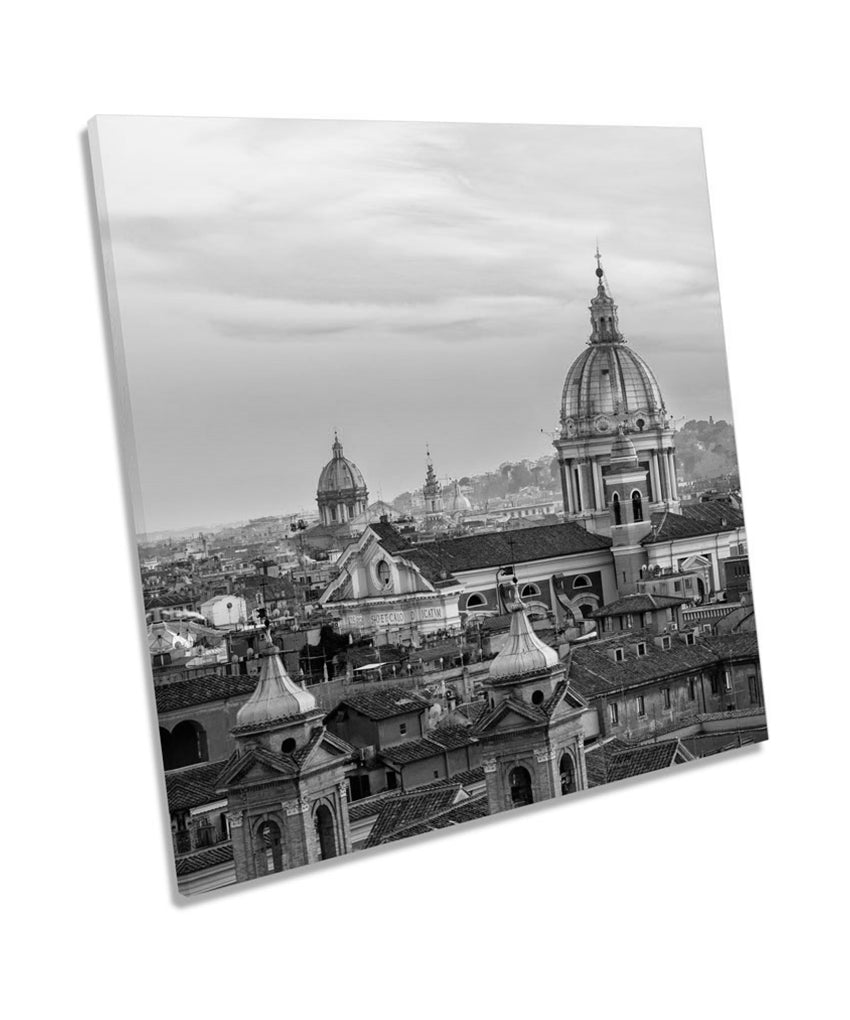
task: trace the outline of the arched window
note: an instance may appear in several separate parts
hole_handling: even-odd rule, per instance
[[[592,584],[589,578],[585,575],[579,575],[573,580],[572,589],[587,588],[592,587]]]
[[[207,739],[205,731],[197,722],[186,720],[177,725],[171,733],[171,768],[179,768],[198,763],[208,761]]]
[[[509,777],[510,794],[512,806],[516,807],[527,805],[533,803],[533,795],[532,790],[531,777],[527,769],[521,766],[518,766],[511,770]]]
[[[319,842],[320,856],[323,861],[337,856],[337,847],[333,814],[327,806],[323,804],[318,807],[315,816],[315,826]]]
[[[582,603],[579,607],[580,615],[585,619],[590,619],[595,607],[589,603]]]
[[[528,598],[539,597],[541,594],[540,588],[535,584],[531,583],[527,583],[522,588],[520,594],[522,598]]]
[[[269,820],[262,823],[256,831],[254,844],[258,875],[266,874],[283,871],[283,849],[280,825],[273,821]]]
[[[473,593],[468,596],[466,603],[466,609],[468,610],[486,607],[486,600],[480,593]]]
[[[560,780],[561,794],[564,795],[575,792],[576,788],[575,770],[571,756],[567,753],[563,753],[560,763]]]
[[[642,498],[640,493],[638,490],[634,490],[631,495],[633,514],[633,521],[638,522],[643,521]]]
[[[620,525],[622,522],[622,511],[620,501],[619,494],[615,492],[612,497],[612,507],[615,525]]]

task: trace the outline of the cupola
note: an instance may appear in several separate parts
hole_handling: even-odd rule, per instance
[[[313,695],[300,687],[289,677],[277,648],[267,636],[260,654],[263,658],[258,684],[250,698],[238,711],[236,721],[237,728],[248,726],[257,727],[270,725],[279,721],[303,715],[317,709],[317,702]]]

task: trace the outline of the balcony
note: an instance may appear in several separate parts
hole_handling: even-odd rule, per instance
[[[204,824],[195,826],[187,830],[172,833],[173,848],[176,857],[231,841],[230,836],[226,834],[217,826]]]

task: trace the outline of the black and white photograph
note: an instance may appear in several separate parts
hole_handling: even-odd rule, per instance
[[[188,896],[348,855],[725,753],[767,739],[767,724],[701,138],[697,129],[99,117],[90,129],[120,389],[125,395],[125,448],[178,889]]]
[[[846,19],[836,3],[463,1],[192,2],[46,2],[4,10],[3,538],[4,1012],[16,1020],[243,1020],[267,1014],[322,1020],[429,1019],[773,1020],[842,1017],[847,898],[843,721],[846,715],[844,410],[850,365],[843,336],[847,247]]]

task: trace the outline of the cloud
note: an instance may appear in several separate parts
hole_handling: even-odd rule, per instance
[[[449,389],[479,425],[474,431],[445,419],[453,450],[464,463],[502,462],[510,445],[536,442],[533,432],[492,414],[492,394],[504,387],[514,407],[530,408],[546,422],[557,417],[558,379],[586,341],[597,237],[625,335],[652,362],[671,406],[729,416],[713,247],[699,133],[691,130],[161,118],[106,118],[100,126],[106,186],[141,463],[147,472],[150,523],[178,522],[210,505],[208,518],[242,517],[265,499],[255,473],[280,455],[280,435],[301,437],[302,443],[287,442],[287,476],[300,478],[297,489],[274,498],[308,504],[318,449],[303,441],[305,418],[320,432],[331,419],[368,443],[386,494],[418,484],[402,460],[396,436],[436,429],[423,388]],[[203,448],[204,428],[214,428],[226,406],[230,429],[215,440],[228,446],[233,486],[211,485],[217,457]],[[274,405],[276,418],[266,418],[238,393],[245,378]],[[373,421],[377,408],[399,415],[392,438]],[[292,379],[322,380],[310,397],[287,389]],[[250,446],[253,475],[240,467],[240,450]],[[411,390],[412,372],[424,382]]]

